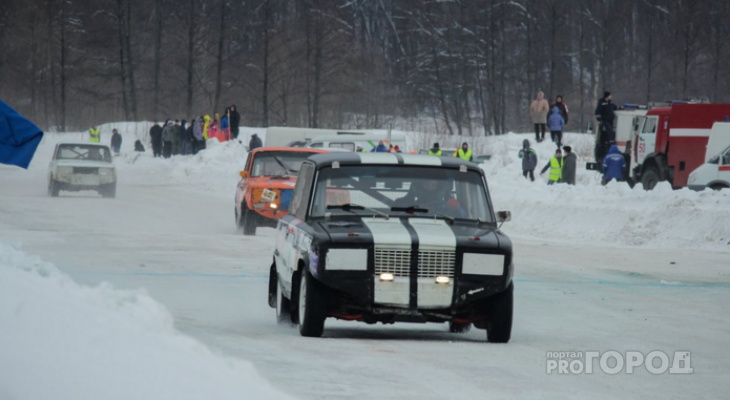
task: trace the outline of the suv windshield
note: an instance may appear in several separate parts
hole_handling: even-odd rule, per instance
[[[109,149],[106,147],[93,145],[75,144],[64,144],[59,146],[55,158],[59,160],[79,160],[98,161],[111,162],[111,155]]]
[[[251,174],[252,177],[270,176],[278,176],[297,175],[304,160],[314,153],[306,152],[278,152],[274,151],[270,152],[260,152],[255,156]]]
[[[437,168],[422,166],[368,166],[354,165],[334,169],[329,167],[321,169],[318,176],[310,216],[317,217],[329,212],[333,215],[406,216],[422,216],[441,217],[449,219],[466,219],[493,222],[492,213],[487,198],[486,188],[482,176],[478,172],[469,170],[462,172],[456,169]]]

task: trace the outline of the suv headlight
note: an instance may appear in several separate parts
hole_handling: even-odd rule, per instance
[[[56,172],[57,177],[67,177],[73,174],[73,167],[65,166],[60,166],[62,167],[57,167]]]

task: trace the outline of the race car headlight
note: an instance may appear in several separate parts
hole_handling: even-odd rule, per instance
[[[498,276],[502,275],[504,271],[505,256],[501,254],[490,254],[468,253],[463,253],[462,272],[464,274],[485,275]]]
[[[442,275],[438,275],[440,276],[436,276],[435,281],[438,284],[448,284],[450,281],[450,277]]]
[[[72,174],[73,172],[73,168],[71,167],[58,167],[56,173],[57,171],[57,175],[63,176],[67,176]]]
[[[380,281],[389,282],[394,280],[394,275],[391,273],[381,273],[379,276]]]
[[[113,169],[109,168],[99,168],[99,170],[98,170],[100,175],[104,175],[106,176],[113,175],[114,172]]]

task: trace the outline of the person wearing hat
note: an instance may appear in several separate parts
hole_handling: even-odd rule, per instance
[[[557,147],[554,157],[551,158],[542,170],[540,174],[544,174],[550,168],[549,178],[547,184],[552,185],[560,181],[562,177],[563,165],[563,161],[561,149]]]
[[[441,152],[439,144],[437,141],[435,144],[434,142],[432,149],[431,148],[428,152],[429,155],[433,155],[440,156],[442,155],[442,150]]]
[[[599,101],[595,110],[595,116],[600,125],[597,134],[599,135],[597,139],[596,154],[595,153],[596,160],[600,165],[608,149],[615,141],[615,134],[614,123],[615,115],[614,113],[617,108],[612,102],[612,96],[609,91],[605,91],[603,97]]]
[[[564,153],[563,164],[562,177],[562,181],[570,185],[575,185],[575,182],[577,159],[576,155],[572,152],[571,146],[563,146]]]
[[[470,150],[467,142],[464,142],[461,148],[456,151],[453,155],[453,157],[457,157],[463,159],[461,160],[469,161],[473,161],[472,151]]]

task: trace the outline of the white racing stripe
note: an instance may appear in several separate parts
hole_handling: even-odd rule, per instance
[[[416,165],[439,166],[443,165],[439,156],[418,154],[414,155],[408,154],[401,154],[405,165]]]
[[[374,152],[372,153],[356,153],[360,156],[361,163],[366,164],[398,164],[398,159],[394,154],[382,152]]]
[[[709,137],[711,129],[687,128],[672,128],[669,132],[669,136],[674,137]]]
[[[373,219],[363,218],[362,221],[372,233],[375,248],[400,250],[407,251],[411,249],[412,245],[411,235],[406,228],[398,218],[392,218],[388,220],[382,219]],[[387,282],[381,282],[378,276],[374,276],[374,302],[378,304],[404,307],[408,307],[410,296],[410,281],[409,277],[396,277],[395,281]]]
[[[451,252],[455,253],[457,243],[456,236],[451,228],[444,220],[428,218],[410,218],[409,222],[418,235],[420,252]],[[436,284],[434,278],[418,278],[417,301],[419,308],[445,308],[451,305],[453,294],[453,280],[447,284]]]

